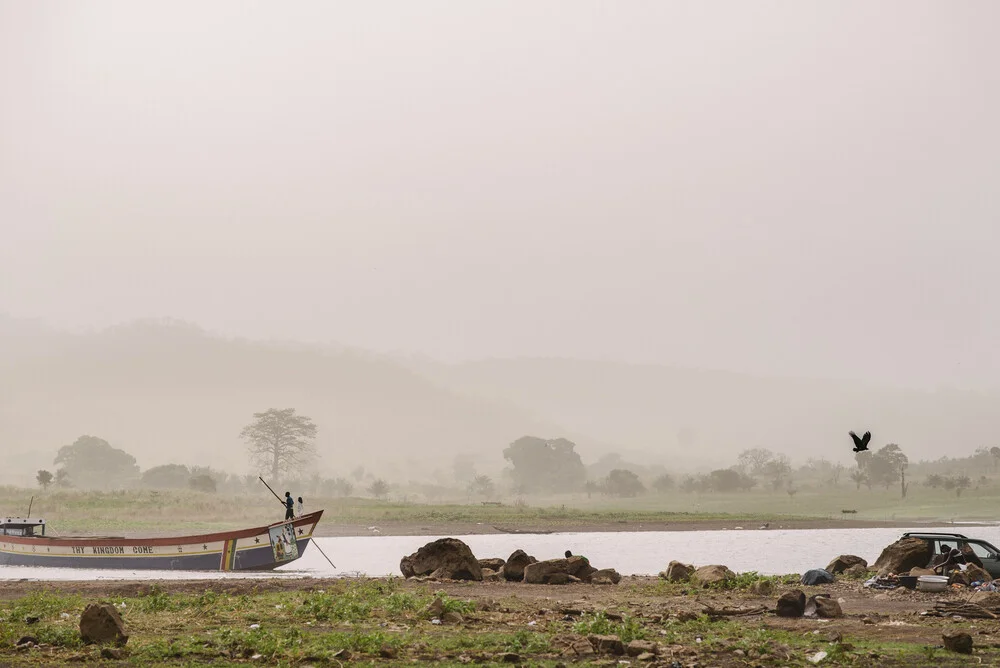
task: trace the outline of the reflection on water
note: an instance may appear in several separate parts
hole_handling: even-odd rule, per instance
[[[675,531],[663,532],[592,532],[539,535],[514,535],[508,534],[459,536],[479,558],[494,557],[505,558],[516,549],[522,549],[539,559],[560,558],[566,550],[588,557],[595,568],[614,567],[623,575],[653,575],[664,569],[672,559],[698,565],[721,563],[738,572],[755,571],[765,574],[801,573],[811,568],[824,567],[839,554],[854,554],[873,562],[883,548],[909,529],[881,529]],[[178,571],[123,571],[14,567],[0,567],[0,580],[127,580],[328,577],[362,574],[370,576],[400,575],[399,560],[439,536],[367,536],[315,539],[337,567],[333,569],[318,550],[308,549],[300,560],[269,573],[229,573]],[[958,532],[1000,545],[1000,527],[952,527],[935,528],[921,527],[908,530],[923,531]]]

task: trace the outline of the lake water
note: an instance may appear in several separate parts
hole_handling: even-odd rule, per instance
[[[562,557],[566,550],[586,556],[596,568],[612,567],[624,575],[654,575],[664,569],[671,560],[700,565],[720,563],[737,572],[756,571],[763,574],[800,573],[812,568],[823,568],[839,554],[854,554],[873,562],[885,546],[895,541],[906,531],[958,532],[1000,545],[1000,526],[963,527],[956,525],[936,528],[925,527],[884,529],[760,530],[756,529],[700,531],[636,532],[590,532],[535,535],[508,534],[456,536],[468,544],[477,558],[496,557],[505,558],[516,549],[521,549],[541,560]],[[366,536],[359,537],[319,538],[317,543],[337,567],[332,567],[314,546],[310,546],[298,561],[269,573],[226,573],[179,571],[132,571],[13,567],[0,567],[0,580],[115,580],[204,579],[327,577],[362,575],[375,576],[400,575],[399,560],[439,536]]]

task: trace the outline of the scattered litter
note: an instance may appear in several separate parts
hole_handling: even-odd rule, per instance
[[[254,623],[256,624],[251,624],[249,628],[252,630],[256,630],[260,628],[260,624]]]
[[[71,618],[69,617],[71,616],[67,613],[64,612],[60,614],[60,618],[64,620]]]
[[[817,664],[827,657],[828,655],[826,651],[819,651],[807,659],[813,664]]]
[[[534,626],[538,623],[534,620],[530,621],[529,621],[527,625],[530,626]]]
[[[431,621],[431,623],[435,625],[439,625],[442,623],[440,619],[438,618],[433,618]]]

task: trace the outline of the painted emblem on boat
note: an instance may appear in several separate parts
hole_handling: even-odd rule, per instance
[[[269,536],[275,562],[281,562],[299,558],[294,527],[291,522],[269,528]]]

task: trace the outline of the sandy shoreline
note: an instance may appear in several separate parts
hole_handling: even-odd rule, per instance
[[[424,522],[388,522],[372,525],[338,524],[334,521],[321,520],[315,535],[319,537],[348,537],[382,535],[387,536],[447,536],[501,534],[581,533],[593,532],[684,531],[760,530],[761,519],[742,520],[734,518],[722,520],[704,520],[657,522],[622,521],[604,522],[555,521],[500,524],[465,522],[428,523]],[[879,521],[828,519],[788,520],[778,519],[769,522],[769,530],[802,530],[889,528],[907,529],[912,528],[950,526],[945,520]],[[966,527],[991,526],[988,522],[955,525],[956,532]]]

